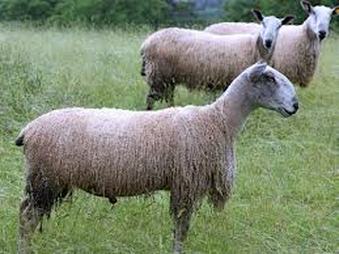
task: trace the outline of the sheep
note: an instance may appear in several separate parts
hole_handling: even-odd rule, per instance
[[[170,210],[174,223],[173,253],[181,253],[183,242],[187,235],[191,215],[198,207],[203,197],[207,195],[216,208],[222,209],[231,194],[235,171],[234,141],[250,112],[260,107],[277,111],[285,118],[297,113],[298,103],[294,87],[286,77],[265,63],[257,63],[247,69],[235,79],[227,90],[213,103],[203,106],[174,107],[156,111],[132,111],[116,109],[99,109],[71,108],[52,111],[39,117],[28,124],[21,132],[16,141],[16,145],[23,146],[26,164],[26,181],[25,196],[20,206],[19,221],[19,234],[18,249],[20,253],[27,253],[30,249],[30,239],[37,226],[45,215],[49,215],[54,205],[61,202],[68,192],[80,189],[95,195],[110,199],[152,193],[159,190],[170,191]]]
[[[325,6],[317,6],[313,7],[309,2],[304,0],[300,2],[302,7],[307,13],[310,16],[300,25],[292,25],[282,27],[279,33],[274,53],[270,62],[272,66],[284,74],[294,83],[298,84],[302,87],[307,87],[313,78],[316,71],[320,54],[321,42],[326,38],[329,33],[329,24],[332,16],[335,16],[339,14],[339,6],[333,8],[329,8]],[[230,35],[248,33],[253,34],[258,32],[260,28],[259,25],[252,23],[229,23],[225,22],[208,26],[204,31],[221,35]]]
[[[232,22],[223,22],[219,23],[213,24],[205,28],[203,31],[214,34],[222,35],[226,35],[247,34],[256,34],[260,29],[260,25],[256,23]]]
[[[265,17],[259,11],[255,10],[252,12],[263,25],[261,31],[254,35],[241,35],[219,36],[200,31],[176,28],[169,28],[158,31],[148,37],[141,46],[142,65],[142,69],[141,73],[145,78],[150,88],[146,101],[148,110],[152,110],[155,101],[164,99],[170,106],[174,105],[174,95],[175,85],[181,83],[185,85],[188,89],[217,90],[224,90],[232,81],[236,77],[245,69],[256,62],[260,59],[269,60],[273,52],[277,35],[281,26],[290,22],[294,17],[290,16],[280,19],[273,16]]]

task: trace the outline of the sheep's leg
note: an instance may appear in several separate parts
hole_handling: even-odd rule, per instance
[[[182,253],[183,247],[183,243],[186,239],[189,228],[190,219],[194,209],[194,200],[187,198],[183,198],[179,195],[173,192],[171,194],[170,209],[173,217],[174,225],[174,230],[173,249],[173,253],[178,254]]]
[[[155,102],[158,100],[160,100],[162,98],[160,94],[156,92],[152,89],[150,89],[149,93],[148,93],[146,101],[147,105],[147,110],[152,110]]]
[[[174,105],[174,96],[175,86],[173,82],[171,82],[168,87],[166,93],[166,97],[165,99],[169,107],[173,107]]]
[[[191,209],[183,208],[184,209],[179,209],[179,211],[174,214],[174,221],[175,227],[174,232],[173,253],[178,254],[182,253],[183,246],[183,242],[184,242],[186,238],[188,233],[190,220],[192,213]]]
[[[42,226],[42,220],[44,215],[49,216],[53,207],[56,202],[60,203],[70,192],[69,188],[63,188],[56,184],[39,174],[32,173],[32,171],[28,170],[27,182],[25,192],[25,198],[22,202],[20,206],[19,218],[18,241],[18,253],[30,253],[30,245],[32,236],[38,225]]]
[[[30,197],[26,197],[22,202],[20,207],[19,222],[18,248],[18,253],[22,254],[31,253],[30,248],[30,246],[31,238],[38,225],[42,221],[43,215],[34,205]]]

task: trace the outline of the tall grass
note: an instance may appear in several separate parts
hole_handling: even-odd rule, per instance
[[[297,89],[302,107],[295,117],[283,119],[276,113],[260,110],[251,116],[237,143],[238,169],[234,194],[223,212],[217,213],[205,202],[192,221],[190,233],[186,245],[187,253],[334,253],[339,251],[338,240],[338,206],[339,118],[339,59],[338,38],[333,34],[324,44],[319,69],[310,87],[306,89]],[[100,107],[116,107],[137,110],[144,109],[147,86],[140,76],[139,46],[147,34],[147,30],[96,30],[73,29],[66,30],[2,27],[0,34],[0,253],[15,253],[18,207],[23,192],[24,178],[22,151],[13,144],[16,135],[25,124],[37,116],[52,109],[71,106]],[[33,243],[35,252],[41,253],[169,253],[171,246],[172,226],[168,210],[168,194],[162,191],[151,197],[121,198],[113,209],[107,200],[94,197],[79,191],[71,201],[62,205],[44,225],[43,233],[35,235]],[[211,101],[217,95],[200,92],[190,93],[181,87],[176,93],[176,105],[203,104]]]

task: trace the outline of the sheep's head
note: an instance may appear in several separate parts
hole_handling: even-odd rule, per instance
[[[278,36],[279,30],[281,26],[289,23],[294,19],[294,16],[289,15],[281,19],[274,16],[269,16],[265,17],[259,10],[253,10],[252,13],[261,24],[262,26],[260,33],[260,36],[263,43],[263,45],[266,49],[270,51],[273,50]]]
[[[326,37],[329,33],[329,27],[332,16],[334,16],[339,15],[339,6],[332,8],[331,8],[324,6],[315,6],[313,7],[308,1],[304,0],[300,2],[302,7],[309,16],[307,20],[307,23],[308,27],[319,39],[321,41],[326,38]]]
[[[281,73],[274,69],[270,67],[265,63],[257,63],[248,69],[248,73],[247,75],[248,79],[251,84],[249,89],[248,94],[255,107],[262,107],[268,109],[274,110],[280,113],[283,117],[288,117],[296,113],[298,109],[298,102],[295,89],[292,83]]]

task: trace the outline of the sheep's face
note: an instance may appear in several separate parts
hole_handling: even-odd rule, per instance
[[[260,32],[260,36],[263,43],[263,45],[266,49],[270,51],[273,50],[278,36],[279,31],[282,25],[284,25],[289,23],[295,18],[292,16],[286,16],[285,18],[281,19],[278,18],[274,16],[266,16],[268,17],[263,16],[261,12],[257,10],[253,10],[252,12],[253,14],[261,24],[262,26]]]
[[[248,95],[253,102],[255,107],[262,107],[268,109],[274,110],[280,113],[283,117],[288,117],[296,113],[298,109],[298,102],[295,89],[292,83],[282,74],[276,70],[268,66],[265,62],[264,64],[256,64],[249,70],[248,77],[251,84],[251,89],[248,90]]]
[[[304,10],[308,13],[309,17],[307,20],[308,27],[319,39],[321,41],[326,38],[329,33],[329,27],[332,16],[335,16],[339,14],[339,6],[338,6],[334,8],[333,9],[325,6],[317,6],[313,7],[308,1],[301,1],[301,4]]]

